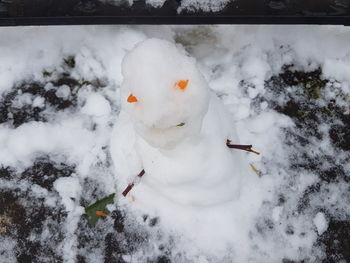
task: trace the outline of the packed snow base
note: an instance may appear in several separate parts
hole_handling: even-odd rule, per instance
[[[183,27],[93,27],[11,28],[1,29],[0,54],[2,60],[0,66],[1,117],[0,136],[1,185],[0,246],[1,262],[50,262],[54,261],[75,262],[292,262],[349,262],[349,164],[349,78],[350,30],[342,27],[323,27],[187,26]],[[126,186],[118,184],[118,164],[113,164],[110,149],[110,137],[119,120],[122,77],[122,59],[137,43],[152,37],[163,38],[181,45],[194,57],[211,90],[230,113],[242,144],[252,143],[261,155],[246,154],[245,158],[256,168],[256,175],[247,176],[241,186],[238,202],[199,221],[182,221],[182,213],[174,214],[174,226],[169,226],[161,215],[141,213],[129,207],[133,202],[119,195],[109,208],[113,213],[104,220],[100,220],[94,229],[88,227],[83,208],[108,194],[122,190]],[[212,237],[225,237],[226,244],[212,242]],[[189,213],[200,215],[203,211],[189,208]]]

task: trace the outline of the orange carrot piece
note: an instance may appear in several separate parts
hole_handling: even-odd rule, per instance
[[[181,80],[175,83],[175,87],[179,87],[181,90],[185,90],[189,82],[189,80]]]
[[[127,102],[131,103],[138,102],[138,100],[134,95],[130,94],[127,100]]]
[[[108,216],[107,214],[102,211],[99,210],[95,212],[96,214],[96,215],[105,217]]]

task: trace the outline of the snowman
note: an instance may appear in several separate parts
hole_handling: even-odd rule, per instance
[[[116,172],[116,180],[118,188],[117,196],[124,195],[126,201],[134,204],[147,212],[168,209],[173,205],[177,209],[181,207],[204,209],[208,207],[219,206],[239,198],[242,178],[250,172],[242,151],[238,151],[230,148],[237,148],[253,152],[250,145],[242,146],[230,144],[239,142],[234,123],[221,101],[211,92],[205,79],[198,69],[194,58],[188,56],[183,48],[165,40],[155,39],[149,39],[140,43],[130,52],[126,55],[122,63],[122,72],[124,79],[120,89],[121,109],[112,134],[111,143],[111,154]]]

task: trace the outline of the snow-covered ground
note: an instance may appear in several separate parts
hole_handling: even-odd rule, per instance
[[[350,131],[350,29],[338,26],[91,26],[87,27],[36,27],[0,29],[0,164],[0,262],[237,262],[349,262],[350,233]],[[230,112],[242,144],[252,144],[262,155],[246,154],[257,175],[243,185],[238,203],[226,213],[217,215],[217,220],[198,230],[196,222],[185,227],[197,231],[195,237],[171,231],[163,225],[162,218],[145,214],[141,216],[120,205],[122,196],[117,196],[110,216],[98,222],[94,229],[88,226],[83,207],[121,188],[114,180],[118,165],[112,163],[109,146],[111,133],[120,109],[121,62],[124,56],[136,43],[151,37],[166,39],[180,44],[194,57],[210,86]],[[225,229],[233,230],[235,234],[226,237],[224,247],[211,240],[218,233],[225,233]],[[233,213],[232,220],[222,220]]]

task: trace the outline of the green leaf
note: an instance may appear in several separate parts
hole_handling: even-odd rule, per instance
[[[96,215],[96,211],[102,211],[107,214],[110,214],[110,211],[105,207],[109,204],[113,204],[114,202],[114,198],[115,194],[112,194],[96,202],[88,207],[85,208],[85,212],[87,215],[88,222],[90,226],[90,227],[94,227],[100,217],[99,215]]]
[[[91,82],[87,80],[82,80],[84,81],[80,82],[80,86],[92,85],[91,84]]]
[[[181,127],[185,125],[185,124],[186,123],[182,122],[180,123],[177,125],[175,126],[180,127]]]
[[[45,77],[50,77],[52,74],[52,72],[46,71],[46,70],[42,72],[44,78]]]
[[[73,56],[68,56],[68,57],[64,59],[64,62],[68,67],[73,68],[74,68],[76,64],[75,59],[75,57]]]

